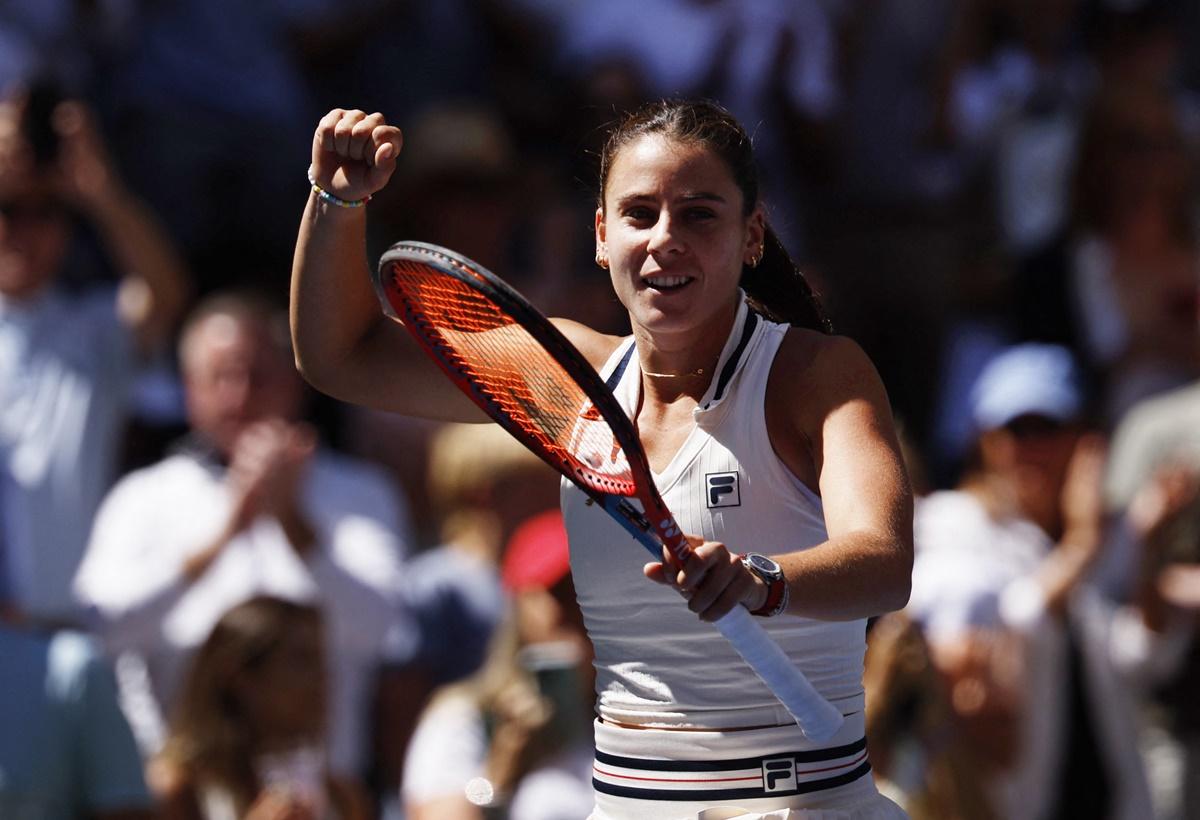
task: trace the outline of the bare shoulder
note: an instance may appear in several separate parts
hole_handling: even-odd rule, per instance
[[[771,369],[772,393],[796,407],[829,410],[855,398],[878,400],[883,396],[883,387],[876,369],[863,349],[849,337],[829,335],[808,329],[791,328],[783,341]]]
[[[778,456],[801,481],[818,493],[830,420],[845,417],[852,429],[863,430],[863,424],[887,430],[890,426],[886,396],[874,367],[860,346],[848,337],[832,336],[811,330],[791,328],[783,340],[772,365],[767,391],[765,413],[771,442]]]
[[[551,322],[580,352],[595,369],[599,370],[613,353],[622,340],[622,337],[600,333],[585,325],[570,319],[552,318]]]

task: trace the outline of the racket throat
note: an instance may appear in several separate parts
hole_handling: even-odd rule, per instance
[[[623,497],[609,495],[593,499],[589,498],[588,503],[600,503],[607,513],[616,521],[657,560],[661,560],[663,544],[651,522],[631,500]]]
[[[655,530],[649,519],[645,516],[643,512],[628,499],[622,499],[616,503],[619,513],[642,532],[651,535],[655,534]]]

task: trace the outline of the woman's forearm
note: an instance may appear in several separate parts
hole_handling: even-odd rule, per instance
[[[364,398],[354,395],[360,378],[356,361],[362,354],[364,342],[384,319],[371,284],[366,253],[366,208],[340,208],[323,203],[315,195],[310,195],[300,227],[293,263],[291,290],[291,327],[297,366],[313,385],[324,392],[349,400]]]
[[[788,614],[824,620],[851,620],[875,616],[905,607],[911,587],[912,551],[901,538],[870,532],[849,532],[806,550],[776,556],[789,586]]]

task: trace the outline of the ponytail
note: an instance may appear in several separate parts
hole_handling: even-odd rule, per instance
[[[753,309],[772,321],[810,329],[829,334],[833,333],[832,325],[817,296],[774,231],[768,226],[765,233],[762,258],[755,268],[744,264],[740,283],[747,296],[747,302]]]

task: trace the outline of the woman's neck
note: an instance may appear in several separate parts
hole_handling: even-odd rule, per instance
[[[633,332],[636,342],[644,394],[659,402],[670,403],[686,395],[698,401],[710,384],[737,315],[739,301],[733,301],[728,309],[715,314],[712,320],[691,330],[677,334],[655,333],[644,328],[634,327]]]

